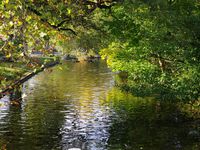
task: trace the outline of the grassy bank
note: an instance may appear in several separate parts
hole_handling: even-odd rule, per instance
[[[52,57],[33,57],[35,58],[31,58],[30,61],[26,62],[0,62],[0,92],[1,92],[5,89],[9,87],[10,85],[18,80],[23,77],[32,72],[36,72],[41,69],[44,65],[53,62],[58,61],[58,58]]]
[[[27,64],[20,62],[10,63],[12,62],[4,62],[0,63],[0,92],[10,84],[16,80],[21,77],[26,73],[31,72],[33,68],[29,67]]]

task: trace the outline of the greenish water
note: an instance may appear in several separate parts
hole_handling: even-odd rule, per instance
[[[114,87],[114,82],[113,75],[104,62],[97,62],[95,63],[69,63],[58,66],[41,73],[28,81],[24,84],[21,95],[22,99],[21,104],[16,106],[9,104],[9,98],[7,96],[0,100],[0,149],[17,150],[66,150],[70,148],[80,148],[84,150],[176,150],[200,150],[200,139],[199,135],[200,129],[199,120],[193,120],[179,110],[174,104],[159,102],[150,98],[138,98],[122,92],[118,89]]]

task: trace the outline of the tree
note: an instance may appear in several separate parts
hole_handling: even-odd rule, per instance
[[[128,80],[126,84],[122,85],[125,88],[131,91],[135,94],[142,95],[147,95],[158,94],[164,98],[169,98],[167,99],[175,98],[185,100],[197,100],[200,95],[200,86],[199,82],[200,72],[200,55],[199,51],[200,45],[200,39],[199,35],[200,29],[199,25],[200,21],[199,1],[195,0],[186,1],[182,0],[177,1],[175,0],[163,1],[165,0],[149,1],[142,0],[138,1],[132,0],[127,0],[123,5],[119,5],[112,8],[112,17],[111,21],[105,20],[105,24],[108,28],[107,32],[111,34],[111,41],[107,48],[102,50],[101,54],[108,57],[108,63],[113,70],[122,71],[128,73]]]
[[[46,35],[51,39],[52,37],[55,38],[55,34],[59,34],[67,36],[76,35],[83,28],[95,28],[95,26],[89,22],[88,18],[97,8],[104,9],[109,9],[115,4],[117,0],[107,0],[89,1],[91,0],[81,1],[74,0],[70,1],[65,0],[63,1],[56,0],[50,1],[42,0],[38,1],[30,0],[15,0],[11,1],[7,0],[2,0],[0,4],[0,14],[1,20],[0,22],[1,26],[0,33],[7,38],[6,42],[4,42],[0,48],[2,53],[7,56],[10,56],[15,54],[19,55],[26,55],[29,49],[34,46],[40,41],[40,46],[43,47],[47,41],[42,36]]]

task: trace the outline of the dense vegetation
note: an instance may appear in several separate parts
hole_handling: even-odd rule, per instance
[[[107,19],[105,22],[112,39],[107,48],[100,51],[103,55],[108,56],[108,63],[114,70],[127,72],[128,79],[125,85],[121,85],[125,87],[124,88],[140,95],[159,94],[162,98],[173,99],[175,98],[183,100],[197,100],[200,95],[200,84],[199,80],[200,74],[200,54],[199,50],[200,46],[200,25],[200,2],[196,0],[161,0],[141,1],[127,0],[121,5],[113,7],[112,18],[108,21]]]
[[[11,58],[16,61],[28,55],[32,50],[39,49],[48,49],[49,45],[68,45],[75,40],[76,46],[71,45],[70,47],[79,48],[84,51],[93,50],[97,53],[101,49],[100,54],[107,59],[108,64],[113,70],[122,72],[127,79],[124,83],[119,85],[123,88],[141,96],[148,95],[159,95],[164,99],[197,100],[200,96],[200,84],[199,80],[200,74],[200,54],[199,50],[200,46],[200,2],[196,0],[101,0],[70,1],[66,0],[61,1],[57,0],[48,1],[44,0],[37,1],[33,0],[26,1],[20,0],[8,1],[10,0],[3,0],[0,6],[0,34],[3,35],[0,45],[1,54],[7,58]]]

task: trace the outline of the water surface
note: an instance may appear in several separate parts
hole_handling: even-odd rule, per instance
[[[200,127],[197,120],[193,120],[179,110],[174,104],[159,102],[151,98],[138,98],[114,88],[114,82],[113,75],[104,62],[84,63],[66,63],[47,70],[32,78],[23,85],[21,96],[23,101],[18,105],[10,105],[8,95],[0,100],[0,149],[17,150],[66,150],[70,148],[80,148],[84,150],[138,150],[142,149],[149,150],[200,150],[200,140],[199,135]]]

